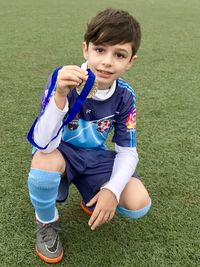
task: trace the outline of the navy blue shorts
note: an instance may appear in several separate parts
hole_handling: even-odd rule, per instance
[[[62,177],[58,191],[57,202],[64,202],[67,198],[70,184],[72,183],[76,186],[80,193],[82,197],[84,202],[86,203],[100,190],[101,186],[109,180],[111,176],[114,160],[116,153],[115,151],[107,150],[99,150],[78,148],[70,144],[62,141],[58,148],[64,158],[66,162],[66,174]],[[136,177],[136,174],[132,174]]]

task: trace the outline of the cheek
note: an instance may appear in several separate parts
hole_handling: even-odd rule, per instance
[[[88,68],[90,68],[94,73],[95,67],[95,65],[93,61],[89,58],[88,58],[87,62],[88,60]]]
[[[87,59],[88,61],[88,65],[93,66],[95,66],[96,62],[95,58],[91,55],[90,56],[89,55]]]
[[[126,65],[123,64],[119,64],[117,69],[120,74],[124,73],[126,70]]]
[[[129,62],[124,62],[120,64],[119,65],[119,71],[123,72],[122,73],[128,70],[130,65],[129,66]]]

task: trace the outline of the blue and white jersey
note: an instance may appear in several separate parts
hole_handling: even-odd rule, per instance
[[[106,147],[105,142],[109,133],[114,129],[113,142],[120,146],[127,147],[136,147],[136,100],[134,92],[128,83],[121,79],[116,80],[116,87],[114,92],[111,97],[103,101],[96,100],[91,98],[85,100],[79,112],[73,120],[68,124],[64,126],[62,134],[62,141],[67,142],[81,148],[86,148],[105,149]],[[74,104],[78,96],[76,90],[72,90],[68,95],[69,109],[67,116]]]

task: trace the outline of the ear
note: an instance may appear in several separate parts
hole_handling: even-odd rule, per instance
[[[130,60],[128,64],[127,65],[126,71],[127,70],[129,70],[133,65],[137,59],[137,55],[134,55]]]
[[[84,59],[87,60],[88,58],[88,45],[85,43],[87,42],[83,42],[82,46]]]

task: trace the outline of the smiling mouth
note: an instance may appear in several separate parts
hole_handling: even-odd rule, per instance
[[[108,76],[112,75],[113,73],[108,71],[102,70],[97,70],[98,73],[103,75]]]

